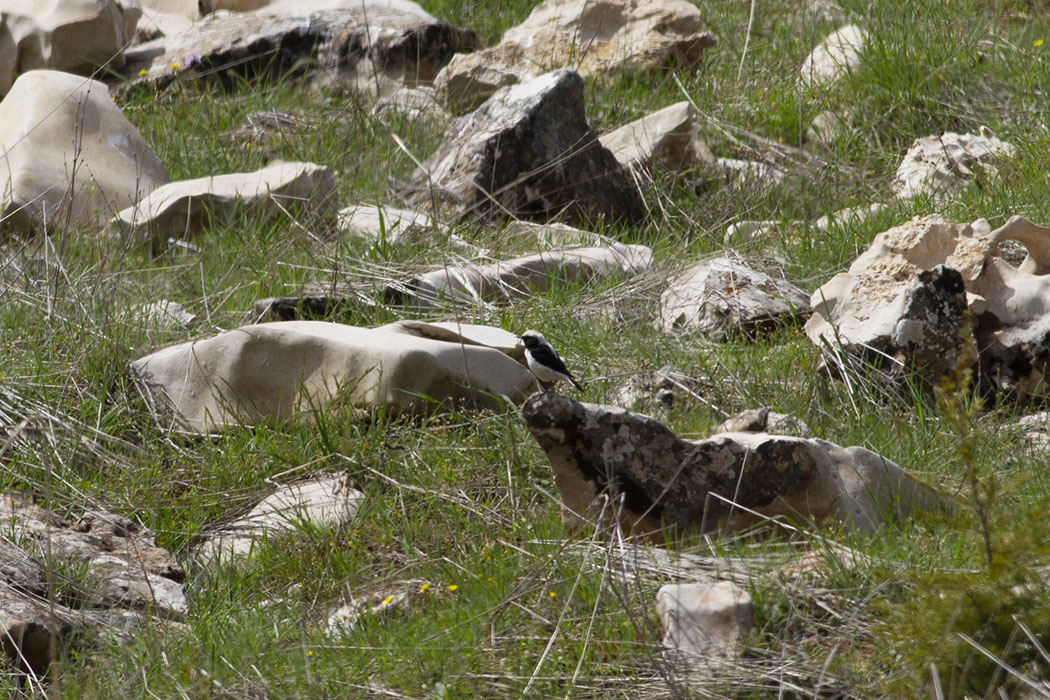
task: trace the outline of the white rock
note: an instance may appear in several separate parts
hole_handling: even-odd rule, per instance
[[[438,101],[435,90],[431,86],[420,85],[412,87],[405,86],[400,88],[391,94],[378,99],[371,113],[385,123],[390,123],[393,118],[400,117],[412,122],[424,119],[430,119],[442,124],[447,123],[452,117]]]
[[[373,329],[335,323],[311,321],[292,321],[247,326],[202,340],[171,346],[132,362],[130,368],[152,398],[159,415],[169,416],[173,425],[191,432],[208,433],[239,425],[278,424],[300,415],[308,420],[312,411],[336,409],[365,417],[377,409],[393,415],[431,413],[448,404],[489,407],[498,403],[494,396],[520,400],[534,385],[534,379],[519,358],[521,350],[506,352],[473,339],[475,326],[460,324],[457,332],[430,323],[402,321]],[[517,343],[512,333],[495,329],[508,344]]]
[[[663,646],[682,655],[684,660],[699,670],[710,670],[726,664],[739,656],[739,639],[754,629],[754,605],[748,592],[730,581],[667,584],[660,588],[656,597],[657,612],[664,630]]]
[[[199,565],[226,564],[251,557],[256,547],[264,541],[291,534],[302,529],[323,529],[343,526],[355,517],[364,494],[346,485],[344,475],[318,477],[280,487],[261,501],[246,515],[211,532],[195,553],[195,560]]]
[[[888,205],[878,202],[873,202],[866,206],[862,206],[842,209],[819,218],[813,222],[813,226],[822,230],[827,231],[834,227],[839,228],[858,225],[888,209]]]
[[[93,228],[169,179],[164,166],[112,100],[107,87],[98,81],[53,71],[31,71],[20,76],[0,105],[0,153],[7,154],[0,161],[0,218],[5,226],[22,232],[43,225],[52,233],[70,217],[71,226]]]
[[[149,327],[161,329],[171,329],[189,326],[196,319],[195,315],[189,312],[179,303],[166,300],[158,300],[138,309],[135,315]]]
[[[366,204],[353,204],[338,211],[337,227],[341,233],[372,243],[383,241],[394,243],[407,234],[416,234],[437,232],[438,225],[430,215],[412,210]]]
[[[855,25],[851,24],[840,28],[824,39],[803,62],[799,74],[799,80],[802,85],[813,87],[830,84],[848,75],[860,65],[864,48],[868,36],[867,31]]]
[[[312,217],[323,219],[335,215],[334,189],[336,184],[330,168],[310,163],[292,162],[275,164],[251,173],[235,173],[174,182],[158,188],[136,204],[121,211],[112,222],[112,226],[124,237],[139,243],[151,243],[156,251],[168,237],[191,237],[200,231],[209,217],[220,218],[242,212],[251,215],[279,216],[290,208],[306,207]]]
[[[929,136],[917,139],[907,153],[899,166],[892,187],[898,199],[906,199],[917,196],[928,195],[936,198],[956,191],[974,179],[980,170],[994,177],[1003,159],[1012,157],[1016,150],[1012,144],[1002,141],[988,127],[981,127],[979,134],[960,134],[948,132],[940,136]]]
[[[747,187],[756,185],[766,187],[777,185],[783,181],[785,173],[780,169],[768,164],[756,161],[719,157],[716,162],[718,166],[731,184]]]
[[[706,30],[700,9],[686,0],[631,0],[613,3],[584,0],[546,0],[535,7],[524,22],[508,30],[499,45],[472,53],[456,55],[435,80],[435,87],[459,113],[474,108],[502,87],[527,80],[546,72],[570,66],[585,76],[597,76],[625,69],[638,70],[667,69],[692,70],[698,64],[704,50],[715,43],[715,37]]]
[[[613,153],[621,165],[636,171],[650,171],[655,168],[675,172],[693,167],[701,160],[702,147],[698,143],[694,134],[694,111],[689,101],[682,101],[653,113],[599,137],[600,142]]]
[[[0,98],[8,92],[16,75],[38,69],[48,69],[89,75],[101,64],[119,70],[124,66],[123,50],[131,43],[142,10],[137,0],[5,0],[0,6]]]
[[[722,339],[737,331],[753,338],[763,328],[776,325],[808,312],[809,302],[805,293],[782,278],[778,279],[752,269],[741,262],[724,257],[697,263],[671,281],[661,297],[660,329],[667,331],[682,327],[695,329],[715,339]]]
[[[513,220],[508,223],[503,232],[502,238],[511,238],[518,242],[530,243],[541,247],[554,248],[573,246],[601,246],[615,242],[606,236],[581,229],[559,222],[540,223],[518,220]]]

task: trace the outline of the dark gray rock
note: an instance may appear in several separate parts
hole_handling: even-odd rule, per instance
[[[573,69],[564,69],[542,75],[525,83],[501,89],[475,111],[453,120],[441,145],[411,177],[407,189],[408,202],[421,210],[429,212],[435,203],[458,217],[474,216],[489,220],[501,220],[511,217],[544,222],[557,218],[573,223],[597,224],[602,221],[638,221],[644,212],[641,198],[628,174],[609,150],[602,146],[586,120],[582,77]]]
[[[861,447],[844,448],[821,440],[747,433],[725,433],[700,441],[683,440],[654,419],[621,408],[581,403],[548,393],[534,395],[522,407],[523,420],[549,459],[563,504],[563,523],[574,528],[614,512],[622,527],[637,534],[690,530],[736,529],[780,514],[811,521],[834,520],[864,529],[875,529],[891,513],[933,507],[938,501],[931,490],[909,479],[898,465]]]

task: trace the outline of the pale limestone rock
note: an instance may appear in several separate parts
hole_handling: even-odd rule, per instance
[[[142,9],[137,0],[5,0],[0,6],[0,98],[8,92],[16,75],[38,69],[48,69],[88,75],[103,65],[118,71],[124,66],[124,50],[132,41]]]
[[[353,204],[338,211],[337,227],[340,232],[350,237],[373,243],[383,241],[392,244],[408,234],[416,234],[437,232],[440,227],[430,215],[417,211],[392,207],[363,204]]]
[[[780,184],[787,175],[782,170],[772,165],[762,162],[722,157],[716,159],[716,165],[723,174],[728,182],[738,187],[758,187],[763,188],[770,187]]]
[[[823,110],[816,115],[807,130],[806,135],[806,142],[818,144],[826,148],[833,148],[840,140],[849,136],[851,128],[850,124],[852,116],[847,108],[843,108],[843,111],[829,110]]]
[[[219,11],[208,15],[184,32],[143,43],[127,53],[128,71],[135,82],[147,81],[163,86],[175,79],[186,80],[206,77],[231,85],[238,75],[284,75],[283,71],[304,71],[303,65],[310,65],[310,75],[317,85],[372,94],[392,92],[404,85],[428,84],[456,51],[474,49],[481,44],[475,32],[456,27],[433,18],[415,3],[386,0],[354,0],[339,2],[276,2],[252,12]]]
[[[138,308],[135,313],[135,317],[151,329],[163,329],[167,330],[187,327],[194,322],[196,316],[185,309],[181,304],[167,300],[160,300]]]
[[[140,0],[143,9],[144,15],[153,12],[164,13],[162,14],[180,16],[192,22],[200,17],[200,5],[198,0]]]
[[[401,87],[391,94],[377,100],[373,108],[372,113],[383,122],[388,124],[396,118],[400,117],[412,122],[426,119],[441,125],[447,124],[452,117],[437,100],[436,92],[432,87],[425,85],[418,85],[413,87]]]
[[[856,25],[851,24],[840,28],[824,39],[803,62],[799,72],[799,81],[803,86],[814,87],[827,86],[848,75],[859,67],[868,35],[866,30]]]
[[[521,407],[524,422],[548,457],[561,498],[563,523],[571,530],[594,523],[597,519],[614,518],[627,533],[652,535],[661,541],[666,531],[733,532],[778,515],[800,520],[837,522],[864,530],[874,530],[891,516],[939,506],[941,501],[931,489],[911,480],[898,465],[862,447],[841,447],[822,440],[749,433],[724,433],[699,441],[680,439],[657,420],[616,407],[580,403],[554,394],[536,394]]]
[[[599,140],[617,159],[623,166],[633,171],[649,172],[655,169],[676,172],[693,167],[703,160],[703,147],[698,144],[694,134],[694,111],[689,101],[681,101],[601,136]]]
[[[780,236],[781,222],[777,221],[743,220],[729,225],[724,235],[724,242],[726,246],[755,244],[774,239]]]
[[[198,234],[208,221],[243,213],[253,216],[280,216],[290,208],[304,208],[312,219],[325,219],[335,215],[335,180],[330,168],[310,163],[293,162],[275,164],[251,173],[235,173],[173,182],[158,188],[134,205],[123,210],[112,220],[112,227],[124,238],[139,243],[149,243],[156,253],[168,237],[187,238]]]
[[[548,71],[572,66],[584,76],[599,76],[623,70],[634,72],[645,70],[694,70],[705,49],[715,44],[715,37],[706,30],[700,9],[686,0],[627,0],[623,2],[594,2],[590,0],[546,0],[535,7],[524,22],[508,30],[499,45],[473,53],[456,55],[435,81],[436,86],[457,113],[475,108],[500,88],[528,80]]]
[[[180,13],[171,13],[144,7],[143,14],[138,23],[136,33],[132,44],[139,44],[154,40],[161,37],[172,36],[188,30],[193,26],[194,19],[189,18]],[[196,13],[196,3],[192,3],[194,7],[194,13]]]
[[[1046,391],[1047,359],[1039,349],[1050,344],[1050,235],[1050,230],[1015,216],[994,232],[983,218],[971,224],[950,223],[937,215],[916,218],[876,236],[870,247],[848,268],[817,290],[811,300],[815,312],[805,329],[809,338],[832,354],[843,351],[877,360],[893,360],[904,367],[916,361],[937,371],[926,374],[931,382],[963,359],[958,335],[965,327],[961,312],[968,307],[975,318],[970,337],[976,342],[981,380],[987,389],[1024,395]],[[1026,245],[1028,254],[1021,266],[1013,267],[996,254],[999,243],[1015,239]]]
[[[731,581],[708,581],[704,582],[667,584],[661,587],[656,595],[656,609],[664,631],[663,646],[678,655],[680,660],[700,672],[714,670],[731,662],[739,657],[739,640],[754,628],[754,605],[748,592]]]
[[[235,564],[249,559],[262,543],[291,535],[304,529],[328,529],[344,526],[354,518],[365,494],[348,486],[344,475],[323,475],[279,487],[258,503],[244,516],[210,531],[194,554],[195,563],[202,566]]]
[[[387,299],[417,306],[441,306],[455,301],[499,303],[543,293],[554,283],[572,282],[582,284],[592,279],[614,276],[630,277],[648,270],[653,262],[652,250],[646,246],[615,243],[606,247],[570,247],[483,265],[444,266],[406,281],[393,284],[387,289]]]
[[[737,332],[751,338],[764,331],[809,313],[809,302],[806,294],[783,278],[777,279],[752,269],[742,262],[723,257],[698,263],[670,281],[668,288],[662,294],[659,328],[668,331],[683,327],[698,331],[716,340],[722,340]]]
[[[517,220],[511,220],[505,227],[502,238],[508,238],[521,242],[528,242],[539,247],[554,248],[573,246],[600,246],[615,242],[606,236],[584,230],[558,222],[541,223]]]
[[[889,205],[878,202],[873,202],[866,206],[862,206],[842,209],[819,218],[813,222],[813,226],[822,230],[827,231],[832,229],[858,225],[888,209]]]
[[[559,70],[499,91],[476,111],[452,121],[441,145],[409,179],[409,203],[419,208],[430,207],[435,201],[453,216],[501,220],[509,217],[545,221],[555,218],[568,219],[570,223],[624,220],[630,222],[640,220],[644,208],[634,184],[612,154],[601,145],[587,122],[584,110],[583,79],[575,70]]]
[[[1012,157],[1016,151],[1012,144],[1002,141],[988,127],[981,127],[979,134],[960,134],[948,132],[940,136],[928,136],[916,140],[905,156],[898,168],[892,187],[897,197],[901,199],[927,195],[936,199],[950,194],[960,189],[977,177],[979,172],[994,176],[1004,159]]]
[[[799,419],[793,416],[772,411],[768,406],[763,408],[744,411],[728,418],[712,430],[713,434],[729,432],[746,432],[759,433],[763,432],[781,435],[793,435],[798,437],[809,438],[811,434],[807,425]]]
[[[107,87],[98,81],[53,71],[31,71],[20,76],[0,105],[0,153],[6,154],[0,161],[0,229],[26,232],[35,227],[44,227],[52,234],[69,219],[70,226],[95,229],[108,219],[169,179],[162,163],[111,99]]]
[[[516,355],[474,339],[476,327],[464,323],[452,330],[430,323],[402,321],[372,329],[318,321],[294,321],[247,326],[202,340],[172,346],[131,362],[130,369],[161,418],[178,428],[197,433],[208,433],[239,425],[278,424],[299,416],[309,421],[311,411],[339,410],[354,416],[367,416],[373,411],[386,411],[389,415],[433,413],[450,404],[483,407],[497,405],[499,395],[520,401],[535,381]]]

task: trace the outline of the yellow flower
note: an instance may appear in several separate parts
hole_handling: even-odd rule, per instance
[[[309,656],[313,656],[314,654],[313,650],[308,650],[307,655]]]
[[[491,577],[488,577],[487,580],[490,583],[495,583],[495,579]]]
[[[451,584],[447,587],[450,592],[454,592],[458,589],[458,585],[454,584]]]
[[[144,68],[140,70],[138,74],[139,76],[143,76],[147,74],[148,72],[146,68]]]
[[[393,594],[390,594],[381,602],[380,606],[385,606],[391,603],[394,597]]]
[[[420,586],[419,591],[422,593],[426,593],[429,589],[429,585],[428,583],[424,583]]]
[[[1041,38],[1034,41],[1033,44],[1034,47],[1040,47],[1043,43],[1043,38],[1042,40]]]
[[[174,70],[175,70],[179,69],[180,65],[179,63],[172,63],[170,67]]]
[[[554,591],[549,591],[548,595],[551,599],[555,599],[557,596],[556,592]]]

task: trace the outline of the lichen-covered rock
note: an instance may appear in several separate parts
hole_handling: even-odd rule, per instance
[[[932,385],[959,363],[972,364],[967,337],[976,348],[980,380],[986,390],[1028,395],[1045,391],[1050,358],[1043,350],[1050,342],[1050,230],[1015,216],[996,231],[983,218],[971,224],[950,223],[936,215],[916,218],[876,236],[868,250],[856,259],[847,272],[838,274],[815,292],[812,298],[814,313],[804,329],[812,341],[827,350],[826,359],[837,363],[843,354],[860,355],[877,364],[895,360],[897,368],[915,368]],[[1018,266],[1011,265],[997,254],[999,243],[1015,239],[1027,246],[1027,258]],[[964,323],[963,310],[972,312],[973,323]]]
[[[661,314],[658,327],[668,331],[683,327],[696,330],[716,340],[722,340],[736,333],[752,338],[764,331],[805,315],[809,310],[809,301],[806,294],[783,278],[777,279],[752,269],[741,262],[727,258],[718,258],[696,264],[671,281],[661,297]]]
[[[408,185],[410,203],[419,209],[431,207],[435,201],[458,217],[470,216],[499,221],[511,216],[544,222],[556,218],[577,222],[638,221],[644,211],[641,199],[630,176],[596,137],[585,116],[583,82],[578,72],[568,69],[549,73],[512,87],[501,89],[475,111],[452,122],[441,145],[412,176]]]
[[[68,221],[71,226],[96,230],[115,213],[131,205],[169,179],[163,164],[112,100],[107,87],[101,82],[62,72],[39,70],[22,74],[0,104],[0,176],[0,230],[23,232],[42,226],[53,234]]]
[[[435,81],[436,86],[458,113],[474,108],[501,88],[528,80],[548,71],[571,65],[585,77],[604,75],[627,69],[635,73],[646,70],[693,70],[699,63],[705,49],[715,44],[715,38],[706,28],[701,12],[694,4],[683,0],[626,0],[622,2],[595,2],[588,0],[546,0],[536,6],[528,18],[505,33],[500,44],[474,53],[456,55]]]
[[[40,2],[33,0],[5,0],[0,6],[0,99],[6,94],[19,74],[33,70],[44,69],[89,75],[102,65],[119,71],[124,65],[124,51],[133,38],[142,9],[137,0],[47,0]]]
[[[177,78],[184,80],[206,77],[232,84],[235,76],[282,75],[311,66],[312,77],[326,85],[369,93],[393,91],[404,85],[428,84],[456,51],[468,51],[481,46],[476,33],[437,20],[414,3],[365,0],[360,2],[277,4],[253,12],[209,14],[186,31],[141,44],[127,53],[128,70],[136,82],[148,81],[163,86]]]
[[[601,518],[617,517],[625,530],[637,534],[696,529],[703,532],[743,528],[769,517],[783,516],[812,521],[832,520],[869,531],[894,514],[906,514],[916,508],[933,508],[939,501],[931,490],[911,480],[898,465],[862,447],[841,447],[823,440],[750,433],[724,433],[699,441],[681,439],[656,420],[615,407],[581,403],[551,394],[535,394],[522,407],[523,420],[549,459],[561,498],[563,522],[572,529]]]

